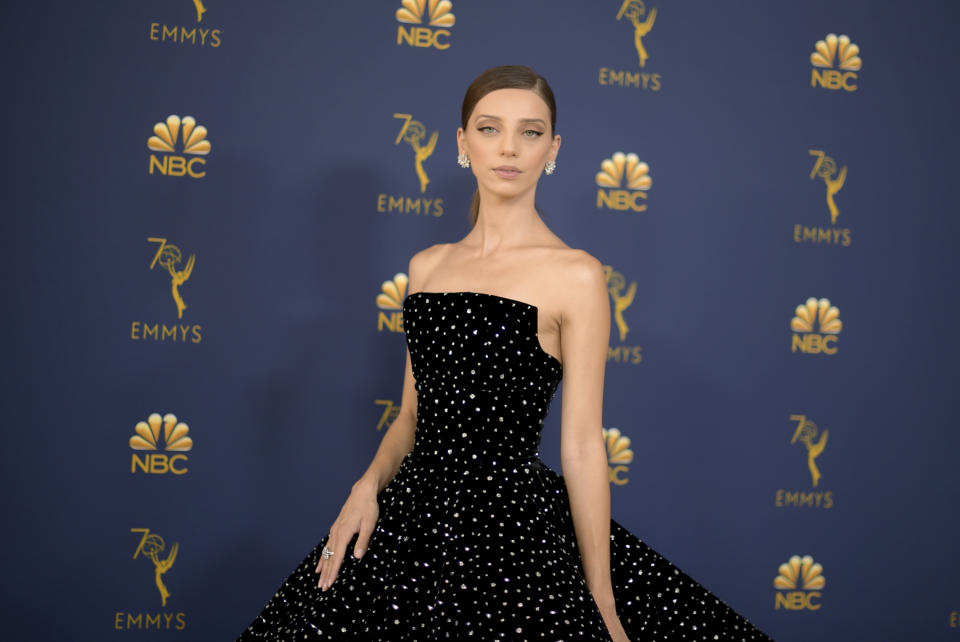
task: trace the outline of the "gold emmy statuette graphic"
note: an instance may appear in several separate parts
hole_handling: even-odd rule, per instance
[[[399,415],[401,407],[392,400],[386,399],[378,399],[374,401],[378,405],[383,406],[383,412],[377,425],[377,430],[380,431],[391,426],[393,422]]]
[[[163,581],[163,576],[174,565],[179,549],[179,543],[174,543],[165,559],[161,560],[160,555],[167,548],[163,539],[159,534],[151,534],[148,528],[132,528],[130,532],[138,532],[143,534],[140,542],[133,556],[135,560],[141,553],[153,562],[155,569],[155,582],[162,597],[162,606],[166,606],[170,593]]]
[[[831,223],[835,225],[840,212],[834,199],[835,194],[843,188],[847,174],[847,166],[843,166],[838,173],[838,166],[835,160],[820,150],[808,150],[810,155],[818,158],[810,174],[811,181],[818,175],[822,178],[826,186],[826,198],[831,217]]]
[[[423,167],[423,162],[433,154],[437,143],[438,131],[434,131],[426,145],[421,144],[426,135],[426,128],[420,121],[412,120],[412,115],[395,113],[392,117],[405,120],[394,144],[399,144],[403,139],[413,148],[415,155],[415,169],[420,181],[420,192],[424,193],[430,180]]]
[[[653,28],[657,13],[656,7],[651,9],[645,20],[640,21],[646,11],[645,5],[642,0],[624,0],[618,13],[617,20],[625,18],[629,19],[634,26],[635,36],[635,45],[638,53],[640,68],[644,67],[649,56],[642,40]]]
[[[167,239],[163,238],[149,237],[148,242],[159,243],[159,247],[150,265],[151,271],[157,264],[166,268],[172,278],[172,295],[178,309],[178,318],[183,318],[183,312],[187,306],[179,291],[179,287],[190,278],[195,264],[195,255],[190,256],[183,270],[178,270],[177,266],[182,262],[182,253],[178,247],[167,243]]]
[[[621,273],[615,272],[611,266],[604,266],[607,282],[607,287],[614,304],[614,319],[618,329],[621,342],[625,341],[627,335],[629,331],[629,327],[623,316],[623,312],[633,303],[637,288],[636,280],[627,287],[625,279]]]
[[[204,5],[202,0],[193,0],[193,5],[194,3],[197,13],[197,19],[198,23],[202,21],[202,16],[207,10]]]
[[[798,422],[797,428],[790,443],[795,444],[798,440],[803,443],[807,451],[807,460],[812,480],[812,486],[817,487],[822,476],[815,459],[820,456],[825,448],[828,437],[829,430],[824,430],[816,444],[814,440],[818,434],[818,428],[814,422],[808,420],[805,415],[791,415],[790,420]]]

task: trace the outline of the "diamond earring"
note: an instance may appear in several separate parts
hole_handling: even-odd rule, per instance
[[[544,170],[545,174],[550,175],[555,172],[557,166],[555,160],[548,160],[545,166]]]
[[[457,162],[461,168],[468,168],[471,166],[470,161],[466,154],[460,152],[457,158]]]

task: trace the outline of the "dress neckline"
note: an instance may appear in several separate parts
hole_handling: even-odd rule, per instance
[[[558,367],[562,369],[562,362],[553,355],[545,350],[539,340],[539,307],[533,304],[520,300],[496,294],[474,291],[417,291],[419,292],[408,293],[406,297],[417,295],[455,295],[470,294],[490,297],[527,306],[528,309],[532,309],[536,312],[534,316],[535,324],[534,330],[536,343],[541,353],[551,360]]]

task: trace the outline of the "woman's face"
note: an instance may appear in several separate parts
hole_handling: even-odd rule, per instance
[[[481,187],[505,198],[521,196],[535,189],[547,160],[556,160],[561,138],[551,133],[549,106],[536,92],[525,89],[500,89],[489,93],[479,100],[469,118],[466,129],[460,128],[457,135],[459,150],[470,158],[472,169]]]

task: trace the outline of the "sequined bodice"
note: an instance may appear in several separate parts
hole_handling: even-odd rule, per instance
[[[465,463],[493,461],[497,458],[536,458],[538,452],[543,422],[562,376],[562,365],[541,347],[538,336],[538,308],[532,304],[491,294],[462,291],[458,292],[418,292],[408,295],[403,301],[403,320],[418,396],[418,417],[415,452],[463,459]]]

